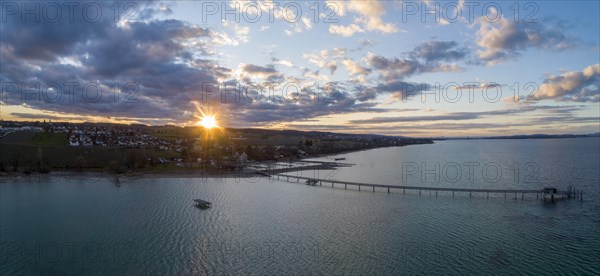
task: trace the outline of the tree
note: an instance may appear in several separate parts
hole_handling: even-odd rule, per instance
[[[14,152],[11,159],[9,163],[12,163],[14,172],[17,172],[19,169],[20,162],[21,156],[21,152],[19,151],[15,151],[17,152]]]
[[[110,162],[107,168],[110,173],[114,173],[116,174],[125,172],[125,171],[123,167],[118,160],[114,160]]]
[[[80,155],[79,156],[75,158],[73,163],[73,167],[78,170],[82,170],[87,167],[87,162],[84,156]]]

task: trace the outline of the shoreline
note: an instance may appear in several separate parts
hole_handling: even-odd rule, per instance
[[[32,173],[28,174],[17,172],[0,173],[0,180],[5,179],[28,179],[46,177],[71,177],[94,178],[109,178],[113,179],[117,176],[123,178],[222,178],[240,178],[267,177],[259,174],[260,170],[244,169],[238,171],[224,170],[206,170],[182,169],[180,170],[167,170],[160,172],[146,172],[142,170],[128,172],[120,174],[116,174],[104,171],[86,170],[79,171],[59,170],[55,170],[48,173]],[[292,160],[278,160],[253,162],[251,165],[265,166],[267,167],[271,164],[282,163],[296,163],[304,161],[309,162],[326,162],[313,159],[331,157],[351,153],[387,148],[392,148],[419,145],[430,145],[428,144],[412,144],[408,145],[383,147],[378,147],[366,149],[344,151],[336,153],[320,154]],[[322,165],[311,165],[277,169],[286,172],[293,172],[309,170],[318,170],[337,169],[333,165],[326,166]],[[333,161],[325,161],[331,163],[336,163]]]

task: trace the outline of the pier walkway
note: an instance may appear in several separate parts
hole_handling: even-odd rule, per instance
[[[311,177],[298,176],[278,173],[272,174],[263,173],[262,175],[271,177],[289,182],[295,182],[299,183],[302,180],[308,183],[318,183],[319,186],[327,185],[331,185],[331,187],[339,187],[343,186],[345,190],[349,187],[357,187],[359,192],[365,188],[373,191],[380,190],[387,191],[388,194],[393,190],[401,190],[405,194],[407,190],[412,191],[418,191],[420,196],[423,192],[429,192],[430,196],[434,192],[437,197],[438,192],[451,192],[454,198],[455,193],[469,194],[470,198],[473,194],[473,193],[484,194],[489,198],[490,194],[494,195],[502,195],[506,198],[510,195],[517,199],[519,194],[523,200],[526,194],[534,195],[535,193],[536,198],[544,198],[544,189],[534,190],[536,189],[492,189],[470,188],[457,188],[435,187],[408,186],[396,185],[375,184],[328,179],[322,179]],[[570,188],[566,191],[559,191],[558,193],[565,196],[567,198],[581,198],[584,192]]]

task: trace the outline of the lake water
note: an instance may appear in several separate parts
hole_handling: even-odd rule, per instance
[[[326,187],[314,187],[264,178],[247,179],[197,178],[125,178],[117,189],[109,177],[52,177],[13,179],[2,179],[0,185],[0,274],[89,275],[294,274],[477,274],[575,274],[598,275],[600,271],[600,138],[577,139],[440,141],[435,144],[370,150],[339,155],[354,165],[333,171],[304,171],[301,175],[369,183],[423,186],[539,189],[545,186],[574,187],[585,191],[583,201],[573,200],[546,204],[531,195],[515,200],[513,195],[493,197],[443,194],[437,195],[379,191],[375,192]],[[200,210],[191,204],[196,197],[213,202],[212,209]],[[318,160],[333,160],[333,156]]]

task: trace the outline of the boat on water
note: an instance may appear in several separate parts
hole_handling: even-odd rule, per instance
[[[201,209],[207,209],[212,207],[212,204],[210,202],[200,199],[194,199],[195,206]]]
[[[312,179],[306,180],[306,185],[312,186],[316,186],[316,185],[318,182],[319,181]]]
[[[346,158],[335,158],[335,161],[342,161],[346,160]]]

